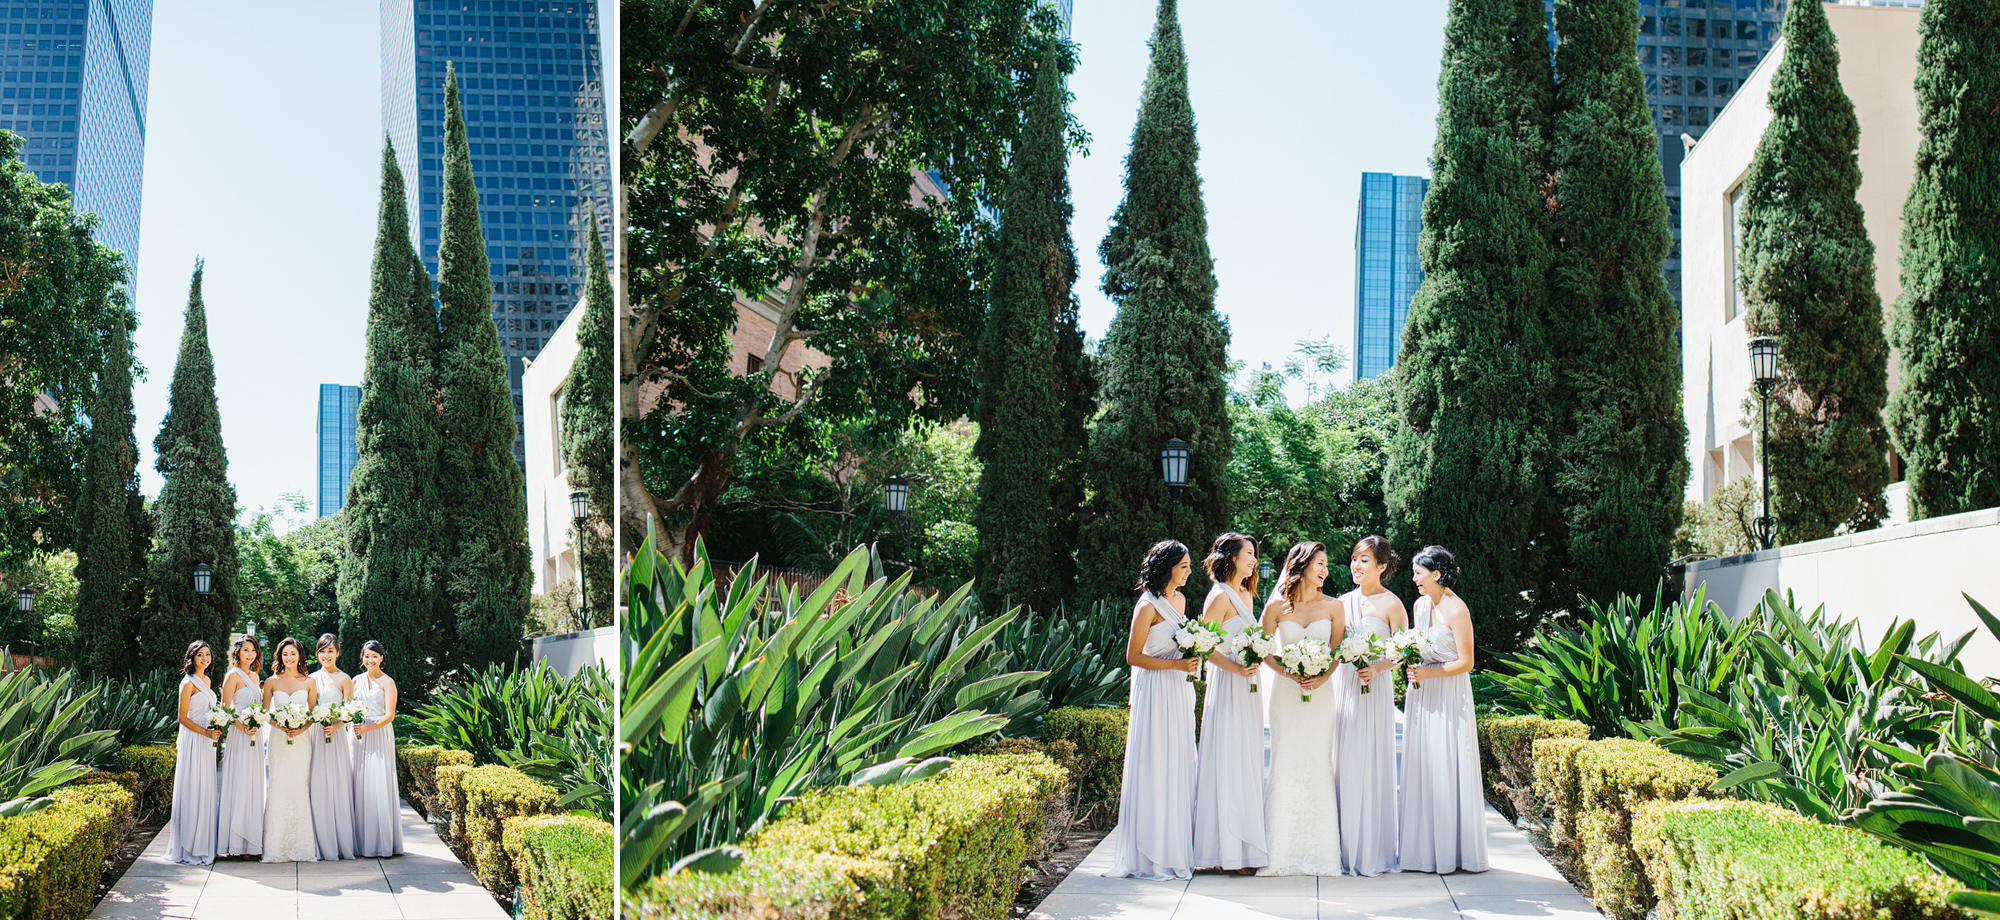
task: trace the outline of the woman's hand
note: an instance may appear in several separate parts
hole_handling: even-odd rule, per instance
[[[325,737],[330,738],[333,736],[334,729],[334,725],[330,724],[323,725]]]
[[[1441,669],[1428,666],[1411,666],[1406,671],[1406,678],[1414,683],[1437,678]]]
[[[364,735],[375,727],[375,723],[364,722],[358,723],[355,727],[355,734],[357,738]]]
[[[1197,674],[1201,663],[1201,659],[1190,657],[1175,659],[1175,667],[1190,674]]]
[[[232,727],[236,730],[241,732],[247,736],[255,738],[255,733],[240,722],[232,723]]]
[[[222,732],[219,730],[211,728],[204,728],[201,732],[213,742],[217,742],[221,740]]]
[[[288,728],[283,728],[284,731],[288,737],[295,738],[304,733],[305,728],[294,729]]]

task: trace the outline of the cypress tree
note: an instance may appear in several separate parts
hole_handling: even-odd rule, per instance
[[[1053,48],[1038,68],[1023,135],[1015,150],[995,261],[988,317],[980,344],[979,436],[973,452],[983,462],[974,521],[979,537],[976,561],[980,589],[990,609],[1016,602],[1051,612],[1067,590],[1051,571],[1058,558],[1067,556],[1059,519],[1075,510],[1057,508],[1056,495],[1065,460],[1066,423],[1057,354],[1060,329],[1066,310],[1073,318],[1077,265],[1067,226],[1070,213],[1064,142],[1064,88]]]
[[[593,622],[612,622],[612,549],[609,529],[615,485],[612,460],[614,434],[612,386],[615,372],[611,321],[613,294],[593,204],[588,211],[590,234],[583,313],[577,327],[578,350],[564,385],[564,399],[560,425],[562,449],[570,486],[588,492],[591,511],[578,547],[588,604],[594,615]]]
[[[385,142],[376,239],[371,272],[367,350],[356,429],[357,460],[345,504],[346,534],[337,587],[343,657],[356,662],[363,640],[380,640],[404,686],[414,693],[429,688],[437,675],[439,657],[449,648],[454,626],[441,603],[438,479],[439,421],[434,399],[437,329],[429,282],[409,236],[406,190],[392,147]]]
[[[1763,134],[1745,180],[1739,263],[1747,305],[1746,330],[1779,339],[1780,378],[1771,393],[1770,443],[1764,447],[1777,520],[1787,543],[1831,537],[1842,525],[1854,531],[1873,529],[1887,513],[1883,490],[1890,479],[1882,412],[1887,396],[1887,344],[1874,274],[1874,252],[1856,195],[1861,179],[1857,155],[1859,125],[1838,77],[1839,54],[1823,8],[1818,3],[1792,3],[1784,24],[1786,47],[1768,95],[1772,121]],[[1754,396],[1745,403],[1754,421],[1758,409]]]
[[[2000,308],[2000,268],[1993,255],[2000,247],[2000,127],[1992,102],[2000,96],[2000,65],[1989,54],[2000,42],[2000,22],[1989,3],[1960,0],[1930,0],[1923,6],[1916,86],[1920,132],[1914,180],[1904,206],[1900,295],[1895,307],[1892,336],[1900,358],[1900,374],[1888,416],[1894,441],[1907,467],[1909,516],[1919,519],[2000,505]]]
[[[445,148],[438,279],[441,337],[438,358],[438,387],[444,429],[440,444],[440,506],[444,530],[445,593],[456,626],[456,663],[471,671],[515,658],[524,631],[532,583],[523,474],[511,451],[517,435],[507,369],[491,312],[491,278],[455,71],[448,70],[446,80]]]
[[[166,479],[154,508],[157,532],[148,567],[150,598],[139,633],[138,670],[181,666],[188,641],[205,638],[215,649],[226,649],[229,630],[240,618],[237,599],[236,496],[228,475],[215,392],[215,373],[206,330],[205,309],[201,294],[203,267],[198,260],[192,278],[184,332],[169,392],[169,408],[155,441],[156,469]],[[211,567],[211,594],[198,597],[192,574],[197,563]],[[216,655],[216,674],[223,672],[227,652]]]
[[[139,492],[138,457],[132,396],[131,351],[123,309],[114,313],[106,359],[91,413],[92,423],[84,473],[84,487],[78,509],[77,592],[75,611],[78,639],[77,661],[92,675],[116,678],[127,674],[136,650],[140,603],[144,597],[144,553],[150,537]],[[136,500],[142,513],[132,514]]]
[[[1425,279],[1411,303],[1394,372],[1400,427],[1390,443],[1386,475],[1392,541],[1406,551],[1434,543],[1451,549],[1465,571],[1458,588],[1473,612],[1482,647],[1513,649],[1534,625],[1533,597],[1548,553],[1543,521],[1554,451],[1547,405],[1554,379],[1544,327],[1552,253],[1548,210],[1540,188],[1548,155],[1546,114],[1553,91],[1540,0],[1452,0],[1440,78],[1438,128],[1419,244]]]
[[[1151,44],[1151,61],[1127,161],[1126,195],[1099,250],[1106,269],[1102,289],[1119,306],[1102,348],[1103,410],[1092,441],[1087,473],[1092,495],[1078,537],[1080,597],[1129,599],[1140,561],[1151,544],[1172,535],[1199,556],[1231,520],[1226,472],[1233,446],[1227,407],[1227,326],[1214,307],[1216,284],[1206,238],[1206,217],[1197,168],[1196,126],[1187,88],[1186,60],[1174,0],[1161,0]],[[1161,478],[1160,445],[1175,436],[1191,443],[1188,484],[1176,502]],[[1198,599],[1206,585],[1198,574],[1190,589]]]
[[[1555,359],[1554,405],[1563,412],[1556,485],[1568,555],[1555,570],[1569,573],[1576,592],[1606,602],[1622,592],[1650,598],[1671,555],[1671,541],[1680,521],[1688,464],[1680,393],[1681,365],[1677,312],[1660,271],[1671,243],[1656,134],[1635,53],[1639,8],[1627,0],[1558,0],[1555,9],[1557,82],[1551,163],[1555,178],[1555,259],[1548,326]]]

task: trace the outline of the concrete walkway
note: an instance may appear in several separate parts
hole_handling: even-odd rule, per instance
[[[1113,863],[1117,830],[1113,831],[1031,915],[1031,920],[1262,920],[1269,917],[1279,920],[1488,920],[1492,918],[1535,918],[1539,920],[1597,920],[1600,915],[1522,835],[1489,807],[1486,822],[1491,868],[1484,873],[1395,873],[1369,878],[1351,876],[1262,878],[1200,873],[1192,881],[1162,882],[1103,877]]]
[[[177,865],[165,859],[167,837],[159,834],[90,915],[91,920],[151,920],[155,918],[197,918],[201,920],[375,920],[507,920],[509,915],[406,802],[402,808],[402,828],[406,855],[391,858],[272,864],[231,860],[218,861],[211,867]]]

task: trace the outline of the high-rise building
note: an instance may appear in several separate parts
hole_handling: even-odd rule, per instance
[[[43,182],[69,185],[76,206],[101,218],[96,240],[125,254],[131,278],[136,278],[139,240],[152,14],[152,0],[0,0],[0,127],[22,136],[25,166]]]
[[[521,376],[525,362],[537,354],[579,298],[584,282],[588,232],[609,236],[611,222],[609,161],[597,0],[381,0],[382,120],[411,193],[411,228],[421,258],[435,277],[440,236],[445,79],[448,64],[457,72],[491,269],[493,312],[514,396],[517,460],[523,459]],[[590,228],[587,208],[594,200],[598,224]]]
[[[1355,274],[1356,278],[1354,354],[1355,380],[1367,380],[1390,370],[1400,349],[1400,338],[1411,300],[1424,278],[1418,254],[1423,201],[1429,182],[1428,178],[1380,173],[1362,174],[1355,240]]]
[[[335,384],[321,384],[317,420],[317,469],[318,475],[317,516],[326,517],[342,510],[358,455],[356,440],[358,409],[362,392],[361,387]]]

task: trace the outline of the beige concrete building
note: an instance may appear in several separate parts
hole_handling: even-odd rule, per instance
[[[1691,471],[1686,498],[1700,502],[1731,481],[1756,474],[1757,418],[1744,410],[1744,399],[1753,396],[1742,303],[1736,275],[1737,217],[1744,177],[1771,116],[1767,103],[1773,76],[1787,48],[1781,40],[1746,80],[1682,164],[1684,299],[1683,319],[1684,411],[1688,427]],[[1887,323],[1899,291],[1899,256],[1903,205],[1913,178],[1918,129],[1914,84],[1917,68],[1919,9],[1826,4],[1826,13],[1839,44],[1841,84],[1853,103],[1860,128],[1859,162],[1863,178],[1858,194],[1875,252],[1876,282]],[[1901,482],[1890,487],[1891,523],[1905,519]],[[1895,361],[1892,355],[1890,386],[1895,388]]]

